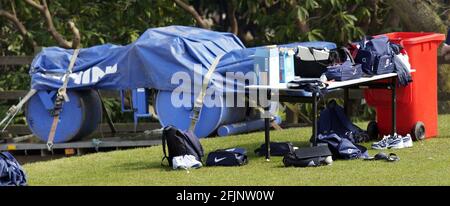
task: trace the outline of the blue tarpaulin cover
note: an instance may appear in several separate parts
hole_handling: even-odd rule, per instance
[[[219,55],[223,55],[211,82],[220,89],[224,83],[216,84],[217,75],[221,76],[224,81],[226,72],[235,72],[239,71],[245,73],[253,70],[253,56],[256,48],[246,48],[236,36],[230,33],[217,32],[193,27],[179,26],[170,26],[158,28],[149,29],[133,43],[125,46],[107,44],[81,49],[69,80],[68,89],[79,89],[87,88],[104,89],[152,88],[171,91],[179,85],[171,83],[172,75],[178,72],[185,72],[193,80],[195,75],[205,75],[213,60]],[[33,60],[30,70],[32,88],[41,90],[51,90],[61,88],[62,80],[68,66],[74,50],[55,47],[49,47],[43,49]],[[336,47],[334,43],[320,42],[318,43],[295,43],[282,46],[293,47],[298,45],[326,47],[330,49]],[[202,65],[201,74],[193,72],[195,63]],[[235,90],[235,86],[226,89]]]

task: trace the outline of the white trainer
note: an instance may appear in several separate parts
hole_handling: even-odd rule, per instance
[[[402,137],[402,140],[405,148],[408,148],[413,147],[413,142],[412,138],[410,134],[408,134],[404,137]]]

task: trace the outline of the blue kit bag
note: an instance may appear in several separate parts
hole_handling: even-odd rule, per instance
[[[0,186],[26,186],[27,184],[27,178],[25,173],[20,165],[14,157],[8,152],[4,152],[0,153]]]
[[[355,58],[356,63],[362,64],[362,68],[363,72],[369,75],[378,75],[383,74],[390,73],[394,72],[395,66],[393,61],[394,53],[391,47],[391,43],[389,41],[388,37],[382,36],[377,38],[369,37],[365,37],[359,44],[360,47],[357,54]]]
[[[327,71],[325,74],[328,80],[340,81],[344,81],[361,78],[363,74],[361,64],[354,64],[350,61],[348,61],[344,63],[339,65],[329,66]]]
[[[333,65],[328,66],[325,74],[328,80],[340,81],[344,81],[361,78],[363,74],[361,64],[355,64],[355,61],[352,56],[349,50],[344,47],[334,50],[330,55],[333,54],[333,57],[330,58],[333,59]]]
[[[345,114],[344,109],[333,100],[328,103],[327,108],[322,111],[318,122],[318,133],[317,144],[327,144],[333,154],[334,158],[343,159],[351,159],[368,157],[367,150],[366,148],[357,144],[358,143],[370,140],[370,138],[366,131],[364,131],[360,128],[352,123],[349,118]]]
[[[329,134],[319,134],[318,137],[318,141],[317,141],[319,144],[326,143],[328,146],[335,159],[351,159],[364,158],[368,157],[367,149],[364,147],[360,145],[354,143],[349,139],[345,137],[341,137],[339,136],[335,133],[331,133]]]
[[[212,152],[208,154],[207,160],[206,163],[207,166],[240,166],[244,165],[248,163],[248,159],[246,153],[247,153],[245,149],[241,148],[231,148],[229,149],[220,149]]]

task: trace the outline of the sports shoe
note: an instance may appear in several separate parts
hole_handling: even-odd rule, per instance
[[[372,147],[372,149],[382,150],[383,149],[387,149],[387,141],[389,137],[390,136],[384,136],[383,139],[377,142],[374,142],[371,147]]]
[[[400,149],[404,148],[403,140],[402,137],[396,134],[393,135],[395,136],[390,136],[388,139],[387,144],[387,148],[390,149]]]
[[[202,163],[197,160],[193,155],[186,155],[184,156],[185,162],[188,168],[194,168],[196,169],[202,167]]]
[[[408,148],[413,147],[413,142],[412,138],[410,134],[408,134],[404,137],[402,137],[403,144],[405,148]]]
[[[173,169],[186,169],[188,168],[185,161],[184,160],[183,156],[177,156],[172,159],[172,163]]]
[[[404,148],[403,139],[398,135],[396,134],[393,136],[387,135],[389,136],[384,136],[384,138],[378,142],[373,143],[372,145],[372,149],[378,149],[376,150],[387,149],[399,149]]]

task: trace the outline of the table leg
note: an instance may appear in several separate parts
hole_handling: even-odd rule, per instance
[[[265,121],[265,136],[266,152],[266,160],[269,161],[270,161],[270,123],[271,119],[266,117],[265,119],[264,117]]]
[[[396,122],[397,118],[396,113],[396,94],[396,77],[392,79],[391,89],[392,93],[392,106],[391,104],[392,112],[392,128],[391,135],[393,136],[397,133],[396,126],[397,126]]]
[[[318,100],[316,92],[313,92],[313,96],[312,94],[313,100],[313,123],[312,128],[313,142],[313,146],[317,146],[317,139],[318,133],[317,131],[318,127],[317,123],[317,119],[318,107],[317,109]]]

